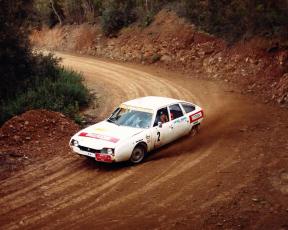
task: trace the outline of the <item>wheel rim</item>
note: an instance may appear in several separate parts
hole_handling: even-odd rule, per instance
[[[131,160],[133,163],[137,163],[141,162],[144,157],[144,150],[141,148],[135,148],[132,154],[131,159]]]

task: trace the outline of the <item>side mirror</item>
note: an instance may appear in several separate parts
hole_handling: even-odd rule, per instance
[[[158,122],[158,127],[161,128],[162,128],[162,122]]]

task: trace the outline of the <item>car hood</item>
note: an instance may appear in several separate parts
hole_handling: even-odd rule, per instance
[[[96,149],[109,148],[113,148],[122,141],[135,135],[143,131],[145,129],[134,128],[123,126],[119,126],[115,124],[106,121],[102,121],[102,122],[96,124],[88,127],[80,131],[76,134],[72,138],[78,140],[80,146],[81,145],[87,147]]]

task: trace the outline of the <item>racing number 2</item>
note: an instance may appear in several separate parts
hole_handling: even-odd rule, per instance
[[[158,138],[157,141],[160,142],[160,132],[158,130],[157,134]]]

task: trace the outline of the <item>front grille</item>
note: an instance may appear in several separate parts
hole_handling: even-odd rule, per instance
[[[80,146],[78,146],[80,150],[93,153],[100,152],[100,150],[97,150],[95,149],[82,146],[78,145]]]

